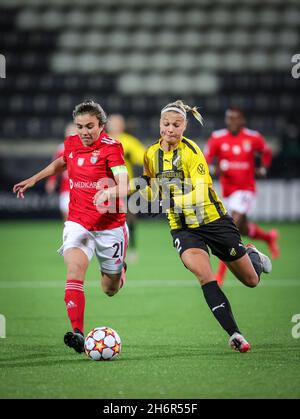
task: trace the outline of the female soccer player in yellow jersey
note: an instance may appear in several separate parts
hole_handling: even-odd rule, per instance
[[[235,320],[228,300],[218,285],[211,267],[208,248],[221,260],[225,262],[234,275],[245,285],[249,287],[257,286],[262,272],[269,273],[272,268],[269,258],[260,252],[252,245],[243,246],[239,232],[213,188],[212,182],[207,163],[202,153],[196,143],[184,137],[183,134],[187,126],[187,112],[191,112],[194,117],[202,124],[202,117],[196,107],[192,108],[185,104],[180,100],[165,106],[161,111],[160,126],[160,139],[146,150],[144,158],[144,176],[152,186],[154,177],[162,198],[166,198],[166,193],[170,198],[169,207],[166,211],[171,229],[174,246],[177,250],[184,265],[196,276],[200,283],[207,303],[217,320],[230,336],[229,343],[232,348],[240,352],[246,352],[250,349],[250,345],[242,335]],[[185,193],[187,185],[189,189]]]

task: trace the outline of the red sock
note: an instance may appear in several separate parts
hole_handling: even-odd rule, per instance
[[[66,304],[68,317],[69,317],[73,330],[78,329],[83,333],[84,313],[85,303],[85,299],[83,285],[82,281],[70,279],[66,281],[65,296],[64,300]]]
[[[223,281],[227,268],[226,264],[222,261],[220,261],[218,266],[217,277],[221,280],[219,281]]]
[[[248,236],[251,238],[266,241],[264,242],[269,242],[270,238],[270,234],[262,229],[256,224],[252,223],[249,223]]]

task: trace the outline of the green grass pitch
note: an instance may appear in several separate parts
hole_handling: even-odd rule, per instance
[[[282,257],[274,262],[273,273],[263,277],[260,285],[255,289],[246,288],[229,274],[224,287],[241,330],[252,344],[252,350],[245,354],[236,353],[229,348],[227,335],[219,326],[206,305],[201,289],[193,275],[183,267],[172,245],[167,223],[159,221],[141,221],[138,226],[139,262],[129,265],[126,286],[113,298],[106,297],[100,289],[97,262],[93,260],[88,272],[86,287],[86,308],[85,331],[104,324],[116,329],[122,338],[123,350],[119,358],[111,362],[94,362],[63,345],[63,334],[70,329],[63,300],[64,294],[65,268],[62,259],[55,251],[60,246],[62,225],[59,221],[28,221],[4,222],[0,223],[1,241],[0,311],[6,318],[7,337],[0,340],[0,398],[99,398],[103,399],[152,398],[300,398],[300,340],[292,337],[292,316],[300,312],[300,287],[299,224],[279,224]],[[216,259],[212,257],[212,264],[216,267]],[[268,250],[261,243],[259,249]]]

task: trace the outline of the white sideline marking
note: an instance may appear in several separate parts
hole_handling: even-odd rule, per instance
[[[133,280],[127,279],[126,283],[126,287],[142,288],[169,287],[200,287],[196,279],[178,280],[155,280],[157,279],[150,280]],[[36,289],[59,288],[64,288],[65,284],[64,280],[55,280],[51,281],[0,281],[0,289]],[[300,286],[300,279],[283,279],[277,280],[267,279],[260,282],[259,287],[284,287],[282,286],[296,287]],[[225,289],[233,287],[242,286],[242,284],[237,280],[230,280],[225,283]],[[99,280],[88,280],[85,285],[89,288],[99,288]]]
[[[6,338],[6,319],[4,315],[2,314],[0,314],[0,338]]]

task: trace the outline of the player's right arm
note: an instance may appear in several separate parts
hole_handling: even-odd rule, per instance
[[[58,180],[58,176],[54,175],[49,177],[48,178],[45,184],[45,189],[48,194],[51,194],[55,191]],[[60,157],[64,156],[64,144],[60,144],[52,157],[51,161],[53,161],[59,158]]]
[[[63,157],[59,157],[59,158],[55,160],[51,163],[45,168],[31,177],[22,181],[17,184],[15,184],[13,188],[13,192],[17,194],[17,198],[24,198],[24,192],[28,189],[32,187],[38,182],[43,179],[50,176],[54,176],[60,174],[65,170],[67,166],[65,161]]]
[[[271,164],[272,160],[272,149],[267,143],[265,139],[261,134],[257,133],[256,134],[254,141],[254,146],[255,150],[259,155],[257,161],[256,160],[257,166],[255,172],[256,177],[261,178],[265,177],[267,173],[267,171]]]
[[[209,167],[211,174],[216,175],[214,176],[219,176],[220,172],[219,167],[219,160],[218,149],[216,140],[213,135],[208,139],[208,140],[206,145],[204,149],[204,156]]]

